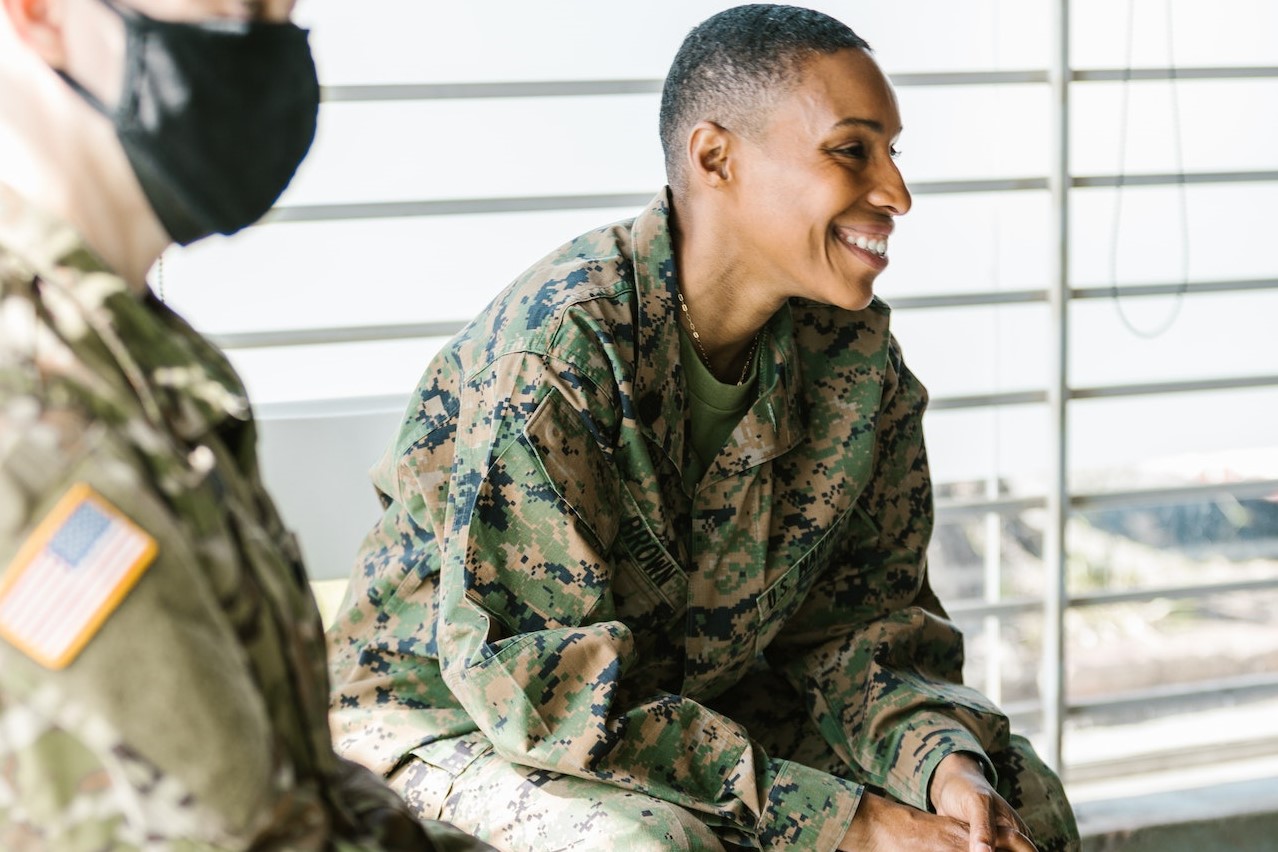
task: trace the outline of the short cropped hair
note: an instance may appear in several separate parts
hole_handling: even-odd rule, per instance
[[[747,134],[760,130],[769,107],[799,79],[806,62],[818,54],[828,54],[851,48],[869,50],[869,45],[845,24],[818,11],[785,5],[753,4],[731,8],[709,18],[691,30],[676,54],[663,86],[659,123],[668,181],[675,190],[684,190],[684,146],[692,127],[700,120],[710,120],[736,132]]]

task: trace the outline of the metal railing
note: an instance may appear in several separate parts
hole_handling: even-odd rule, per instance
[[[465,320],[445,320],[432,322],[357,326],[315,327],[212,334],[212,338],[225,349],[246,349],[284,346],[353,343],[452,336],[465,325]],[[1235,280],[1201,281],[1110,287],[1072,288],[1069,300],[1110,299],[1116,294],[1125,299],[1148,296],[1212,294],[1278,290],[1278,279],[1243,279]],[[894,310],[1003,306],[1021,304],[1047,303],[1049,297],[1046,289],[977,292],[893,297],[890,302]]]

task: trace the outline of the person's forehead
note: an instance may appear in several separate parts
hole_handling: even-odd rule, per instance
[[[221,18],[279,21],[288,20],[296,0],[123,0],[122,5],[126,5],[146,15],[160,20],[179,21],[194,21]]]
[[[895,133],[900,122],[895,94],[886,76],[872,57],[863,50],[849,49],[830,54],[820,54],[806,61],[794,83],[779,100],[777,107],[787,104],[817,118],[817,114],[836,121],[852,117],[877,120],[890,133]]]

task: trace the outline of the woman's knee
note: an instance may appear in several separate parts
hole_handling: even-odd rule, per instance
[[[462,761],[451,746],[438,744],[412,756],[388,779],[419,817],[444,820],[506,851],[568,848],[601,849],[613,848],[647,852],[720,850],[724,849],[708,826],[692,812],[677,805],[595,781],[512,764],[488,749],[480,750],[466,744],[459,745]]]

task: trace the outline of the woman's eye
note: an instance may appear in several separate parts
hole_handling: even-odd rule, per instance
[[[863,143],[858,142],[830,149],[831,153],[847,158],[861,160],[868,159],[870,155],[867,146]],[[901,150],[894,146],[889,146],[887,152],[890,158],[894,160],[901,156]]]

